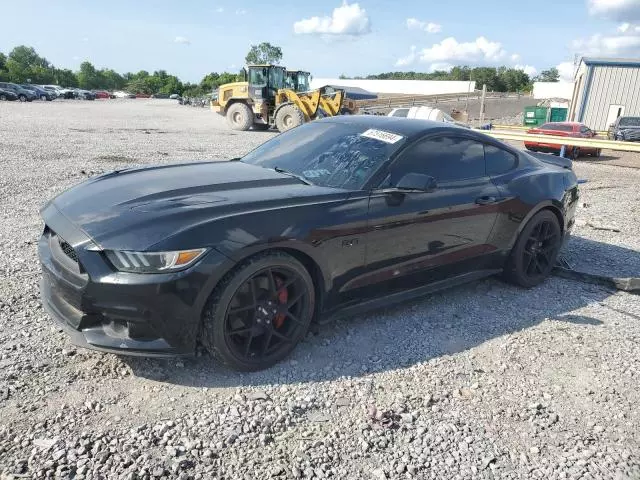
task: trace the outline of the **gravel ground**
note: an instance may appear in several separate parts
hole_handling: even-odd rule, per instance
[[[298,478],[377,479],[640,479],[640,303],[637,296],[554,277],[537,288],[525,291],[490,278],[414,302],[331,324],[312,331],[289,360],[267,371],[247,375],[228,371],[203,354],[191,359],[157,360],[118,357],[74,348],[51,322],[39,304],[36,241],[42,228],[37,211],[48,198],[94,173],[132,165],[234,157],[274,135],[262,132],[229,132],[222,120],[206,109],[179,106],[169,101],[117,101],[0,103],[0,271],[0,478],[138,479],[229,479]],[[579,161],[575,167],[584,183],[577,228],[566,258],[578,268],[640,277],[639,170]]]

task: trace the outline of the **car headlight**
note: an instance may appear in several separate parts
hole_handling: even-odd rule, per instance
[[[186,268],[191,265],[205,253],[206,248],[188,250],[161,252],[146,252],[124,251],[113,250],[105,251],[106,255],[109,260],[117,270],[125,272],[138,273],[163,273],[180,270]]]

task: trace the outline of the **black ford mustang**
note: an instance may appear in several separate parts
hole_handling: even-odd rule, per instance
[[[254,370],[268,367],[288,355],[305,334],[311,322],[404,299],[496,273],[521,286],[530,287],[542,282],[550,273],[558,253],[572,228],[578,195],[577,179],[570,165],[546,163],[476,131],[440,123],[389,117],[343,116],[319,120],[278,135],[240,159],[120,170],[95,177],[58,195],[41,210],[45,226],[38,248],[43,270],[41,297],[50,314],[80,345],[108,352],[145,355],[192,354],[198,341],[219,359],[237,369]]]

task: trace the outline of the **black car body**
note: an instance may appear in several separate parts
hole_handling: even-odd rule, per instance
[[[58,97],[52,92],[48,91],[41,87],[33,85],[21,85],[22,88],[29,90],[35,94],[38,99],[45,101],[51,101]]]
[[[623,141],[640,141],[640,117],[622,116],[617,118],[613,125],[610,128],[608,134],[609,139]]]
[[[19,85],[12,83],[4,82],[0,82],[0,88],[7,90],[13,91],[17,96],[20,101],[25,102],[27,101],[30,102],[39,97],[32,91],[24,88]]]
[[[42,299],[49,312],[72,336],[77,344],[112,352],[149,355],[192,354],[198,340],[210,345],[227,333],[206,327],[213,316],[248,309],[238,306],[239,297],[227,293],[240,274],[262,264],[260,278],[247,281],[254,302],[261,303],[255,321],[265,329],[266,315],[278,315],[279,324],[297,319],[302,324],[329,318],[335,313],[404,298],[516,268],[513,252],[539,229],[541,246],[531,245],[532,251],[545,248],[554,258],[572,228],[578,195],[577,179],[570,166],[544,162],[481,133],[437,122],[372,116],[343,116],[318,120],[279,135],[241,159],[126,169],[94,177],[54,198],[40,212],[46,226],[38,247],[43,270]],[[255,369],[283,358],[286,352],[262,363],[251,351],[252,363],[239,363],[224,353],[217,356],[239,368]],[[153,270],[181,259],[197,258],[180,269],[165,271]],[[515,283],[530,286],[542,281],[543,277]],[[225,345],[210,347],[217,354],[226,349]],[[548,226],[538,228],[538,218],[546,219]],[[276,296],[261,301],[268,289]],[[275,331],[264,342],[268,351]],[[292,304],[304,297],[304,308]]]
[[[12,90],[0,88],[0,101],[14,101],[18,100],[18,95]]]

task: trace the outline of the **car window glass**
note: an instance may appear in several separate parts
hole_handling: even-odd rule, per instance
[[[571,125],[555,123],[547,123],[539,127],[540,129],[545,130],[552,130],[559,131],[572,132],[573,130],[573,126]]]
[[[640,117],[623,117],[620,119],[619,126],[622,127],[640,127]]]
[[[391,156],[404,145],[406,138],[401,135],[374,128],[369,129],[365,125],[353,124],[310,122],[282,133],[263,144],[243,157],[242,162],[269,168],[280,167],[302,176],[315,185],[348,189],[362,189],[365,184]]]
[[[409,110],[408,108],[404,109],[398,109],[395,111],[394,111],[392,116],[397,117],[407,117]]]
[[[503,149],[490,145],[484,145],[484,150],[487,175],[497,175],[505,173],[514,168],[517,164],[517,157],[513,154]]]
[[[589,128],[583,126],[580,128],[580,132],[583,133],[588,134],[590,132]]]
[[[404,153],[392,169],[390,181],[394,184],[407,173],[419,173],[429,175],[435,178],[437,182],[444,182],[475,178],[485,176],[485,168],[484,149],[481,143],[472,140],[456,137],[442,136],[421,141]]]

